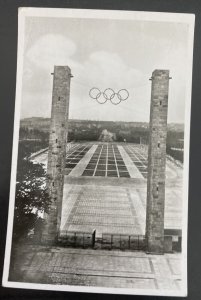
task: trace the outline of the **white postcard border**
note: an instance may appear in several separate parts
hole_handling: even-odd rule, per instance
[[[187,231],[188,197],[189,169],[189,153],[190,131],[191,92],[192,82],[193,49],[194,31],[194,24],[195,16],[191,14],[175,13],[148,12],[134,11],[95,10],[91,9],[71,9],[49,8],[29,8],[19,8],[18,33],[17,77],[16,84],[16,101],[15,106],[14,129],[11,176],[8,221],[4,265],[4,269],[2,283],[4,287],[10,287],[30,289],[52,290],[59,291],[68,291],[94,293],[123,294],[152,295],[177,296],[187,296]],[[185,23],[189,25],[188,62],[188,74],[186,75],[187,81],[186,87],[185,120],[184,156],[183,198],[184,200],[183,212],[182,243],[182,278],[183,286],[181,291],[154,290],[146,289],[110,288],[78,286],[57,285],[28,283],[12,282],[8,280],[9,273],[10,257],[12,242],[12,233],[14,213],[15,191],[17,165],[18,145],[19,135],[20,117],[22,82],[23,62],[25,22],[25,17],[39,17],[81,18],[118,19],[146,21]]]

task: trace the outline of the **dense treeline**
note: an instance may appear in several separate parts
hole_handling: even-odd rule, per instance
[[[41,130],[37,129],[30,128],[24,127],[20,127],[20,129],[19,136],[20,140],[40,140],[47,141],[49,137],[48,134],[48,132],[45,132]]]
[[[183,156],[184,152],[181,150],[183,150],[184,142],[184,132],[179,132],[171,130],[167,132],[167,145],[166,152],[175,159],[178,160],[183,163]]]
[[[20,142],[19,140],[18,153],[18,157],[24,155],[25,153],[26,157],[28,157],[33,153],[34,153],[42,149],[44,149],[48,147],[48,142],[46,142],[38,140],[21,140]]]
[[[22,127],[21,129],[20,127],[19,137],[19,141],[18,156],[20,157],[24,155],[28,157],[29,156],[33,153],[38,151],[49,146],[48,145],[49,136],[47,132],[44,132],[37,129],[30,129]]]
[[[149,133],[147,128],[141,127],[137,127],[130,129],[124,130],[126,129],[122,129],[120,125],[116,125],[112,124],[111,125],[106,127],[102,125],[98,126],[99,127],[91,126],[90,128],[83,126],[80,128],[71,128],[69,131],[68,136],[68,140],[80,141],[84,140],[93,141],[98,141],[101,134],[103,130],[107,129],[108,132],[112,132],[115,136],[115,141],[119,142],[123,142],[125,140],[128,142],[139,143],[143,140],[147,142]]]
[[[29,156],[32,152],[32,141],[24,141],[19,143],[17,170],[16,187],[15,202],[14,223],[13,230],[13,242],[17,241],[22,238],[26,238],[33,229],[35,234],[37,229],[41,231],[43,220],[40,216],[41,213],[47,211],[49,204],[49,198],[45,183],[46,173],[42,165],[33,162],[29,160]]]
[[[182,149],[183,147],[184,133],[185,132],[181,131],[168,130],[167,135],[167,144],[169,147],[180,148]]]
[[[10,273],[10,280],[13,280],[12,277],[16,280],[20,275],[16,270],[16,260],[18,260],[18,246],[22,245],[26,248],[26,242],[28,242],[31,236],[34,237],[34,242],[39,242],[41,237],[44,221],[42,217],[41,218],[42,213],[47,213],[50,204],[50,200],[48,192],[45,183],[46,174],[44,169],[42,165],[34,163],[28,159],[27,155],[30,154],[30,147],[26,147],[25,143],[21,143],[19,149],[18,154],[17,171],[16,186],[15,197],[14,216],[13,223],[12,246],[11,252]],[[31,141],[27,141],[28,145]]]
[[[166,153],[171,156],[175,159],[183,163],[183,151],[179,150],[172,149],[172,148],[167,146]]]

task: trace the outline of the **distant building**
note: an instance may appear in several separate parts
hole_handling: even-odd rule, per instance
[[[99,138],[99,141],[106,142],[111,142],[116,140],[116,136],[115,134],[110,132],[106,129],[104,129],[101,134]]]

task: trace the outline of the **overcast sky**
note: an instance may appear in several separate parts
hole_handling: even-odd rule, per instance
[[[179,23],[145,21],[123,20],[82,19],[62,18],[26,17],[25,28],[25,36],[21,114],[21,118],[30,117],[50,117],[51,109],[52,77],[50,73],[53,72],[54,65],[67,65],[71,68],[73,76],[71,83],[70,104],[69,118],[77,119],[127,121],[149,121],[151,85],[150,76],[155,69],[169,69],[171,78],[170,82],[168,122],[184,122],[184,105],[186,78],[186,70],[188,35],[188,25]],[[89,89],[96,86],[102,91],[109,87],[116,91],[126,88],[130,95],[128,99],[116,106],[108,102],[102,106],[89,97]]]

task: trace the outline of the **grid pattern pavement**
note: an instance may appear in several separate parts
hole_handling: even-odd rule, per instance
[[[120,152],[125,163],[131,178],[144,178],[140,171],[139,170],[133,162],[132,160],[122,145],[118,145],[118,148]]]
[[[66,162],[65,175],[71,175],[71,172],[76,166],[81,168],[80,172],[82,176],[95,177],[93,176],[108,177],[140,178],[140,173],[143,178],[147,179],[147,164],[148,148],[146,145],[132,144],[116,144],[96,143],[89,142],[85,143],[72,143],[70,149],[67,149]],[[167,157],[166,164],[166,178],[175,180],[182,179],[183,173],[182,167],[177,166],[171,158]],[[47,166],[47,151],[37,156],[34,160],[35,162],[44,164],[45,169]],[[89,162],[87,162],[86,166],[80,166],[80,161],[83,161],[85,159],[85,155],[91,151],[91,155],[89,155]],[[94,146],[96,150],[94,154],[91,150]],[[136,168],[140,172],[138,173],[136,172]]]
[[[66,157],[66,161],[65,174],[68,175],[72,170],[80,161],[85,155],[89,149],[90,149],[92,145],[87,143],[83,143],[85,144],[74,144],[71,148],[67,153]]]
[[[139,170],[145,179],[146,177],[147,179],[147,173],[148,155],[148,147],[144,145],[136,145],[138,144],[133,145],[127,144],[129,145],[125,145],[124,148],[127,152],[135,165]]]
[[[136,144],[124,144],[123,147],[130,157],[133,163],[138,169],[141,173],[146,180],[147,176],[148,156],[148,146],[144,145]],[[175,180],[179,181],[178,180],[182,179],[183,173],[183,169],[182,167],[178,167],[174,162],[168,155],[166,158],[166,178],[168,179]]]
[[[118,145],[112,144],[100,144],[97,148],[82,175],[83,176],[92,176],[113,177],[123,177],[130,178],[130,175],[127,168],[125,163],[121,155],[117,146]]]

